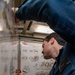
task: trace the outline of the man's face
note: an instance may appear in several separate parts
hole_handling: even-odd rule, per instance
[[[54,57],[55,50],[54,46],[55,46],[54,42],[50,40],[49,42],[45,41],[44,41],[42,46],[43,50],[42,52],[45,59],[55,58]]]

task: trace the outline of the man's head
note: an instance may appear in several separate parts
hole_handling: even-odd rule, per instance
[[[47,59],[54,58],[54,59],[58,56],[59,52],[63,45],[65,45],[66,42],[57,34],[55,33],[51,33],[51,34],[47,36],[44,40],[42,47],[43,49],[42,53],[43,53],[45,59]]]

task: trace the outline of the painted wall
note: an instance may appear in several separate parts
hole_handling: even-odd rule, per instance
[[[50,71],[53,65],[54,61],[53,59],[47,60],[44,59],[42,53],[41,54],[42,48],[42,44],[38,43],[29,42],[21,41],[20,43],[21,57],[21,70],[25,73],[22,75],[48,75],[48,74]],[[16,72],[18,64],[17,62],[18,58],[17,60],[18,56],[17,58],[18,52],[18,41],[11,41],[13,42],[9,41],[7,42],[0,42],[0,75],[15,75],[17,74],[13,74]]]

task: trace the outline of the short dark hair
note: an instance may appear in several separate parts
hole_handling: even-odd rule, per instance
[[[55,38],[58,43],[58,44],[62,45],[62,46],[66,44],[66,41],[61,38],[58,34],[54,32],[55,33],[52,33],[45,37],[44,41],[50,42],[49,41],[52,37]]]

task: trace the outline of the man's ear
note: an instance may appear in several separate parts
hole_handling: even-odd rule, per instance
[[[55,39],[53,37],[50,39],[50,43],[53,44],[54,44]]]

